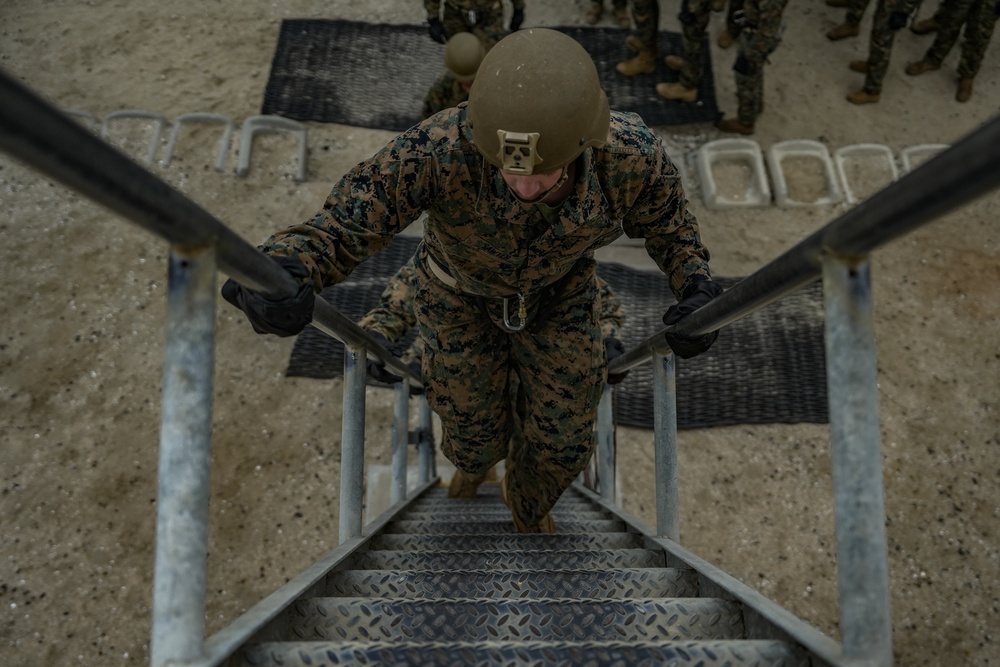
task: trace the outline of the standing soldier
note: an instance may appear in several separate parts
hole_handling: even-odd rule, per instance
[[[658,83],[655,89],[658,94],[666,99],[694,103],[698,96],[698,85],[703,73],[703,56],[704,48],[707,44],[707,28],[713,7],[712,0],[683,0],[678,18],[682,28],[682,40],[683,56],[667,55],[665,61],[668,68],[680,74],[679,81],[675,83]]]
[[[460,32],[450,38],[446,46],[444,57],[446,71],[435,82],[426,94],[423,104],[420,119],[425,119],[441,110],[456,106],[467,99],[478,68],[486,52],[481,40],[470,32]]]
[[[659,5],[657,0],[632,0],[632,17],[635,24],[635,32],[627,37],[625,43],[627,47],[636,52],[635,57],[616,64],[616,69],[621,75],[630,76],[653,73],[656,69],[659,52],[658,43],[659,19]]]
[[[738,113],[736,118],[720,119],[715,126],[722,131],[747,135],[753,134],[756,118],[763,110],[763,82],[764,68],[769,56],[779,45],[783,28],[783,12],[788,0],[748,0],[745,4],[745,16],[740,37],[740,49],[733,67],[738,99]]]
[[[848,64],[851,70],[866,74],[862,89],[847,95],[847,101],[857,105],[875,103],[879,101],[882,86],[887,70],[896,33],[906,25],[909,18],[917,9],[921,0],[878,0],[872,25],[869,46],[868,60],[853,60]]]
[[[844,22],[830,29],[826,34],[827,38],[832,41],[836,41],[851,37],[857,36],[860,31],[860,23],[863,17],[865,11],[870,3],[870,0],[849,0],[846,6],[846,12]]]
[[[939,69],[943,61],[955,44],[964,24],[964,33],[961,49],[961,56],[957,70],[959,78],[956,100],[965,103],[971,98],[973,81],[980,68],[981,63],[990,42],[1000,10],[1000,0],[945,0],[933,18],[937,32],[933,43],[921,60],[908,65],[905,71],[909,75],[914,76],[933,70]]]
[[[449,37],[461,32],[471,32],[481,39],[488,50],[508,33],[503,23],[503,5],[501,0],[443,0],[423,0],[427,15],[429,34],[434,41],[445,44]],[[516,32],[524,21],[524,0],[512,0],[513,10],[508,32]]]
[[[419,286],[414,306],[423,347],[422,378],[427,401],[442,421],[442,451],[458,470],[452,483],[473,482],[506,457],[513,430],[510,391],[515,376],[526,398],[523,426],[524,444],[501,479],[501,489],[518,532],[554,532],[551,507],[589,463],[596,412],[606,381],[608,357],[598,319],[595,250],[624,235],[645,239],[645,248],[666,276],[678,303],[667,310],[663,323],[673,325],[723,292],[712,277],[695,218],[688,210],[679,174],[656,135],[633,113],[611,112],[593,60],[582,46],[561,31],[538,28],[512,33],[487,52],[467,102],[415,125],[347,173],[333,188],[320,212],[307,221],[273,235],[261,246],[302,285],[296,294],[284,299],[267,298],[230,280],[223,286],[223,297],[243,310],[258,332],[294,336],[311,321],[315,290],[343,281],[360,262],[385,248],[392,238],[426,212],[415,264]],[[682,338],[670,331],[665,342],[683,359],[705,352],[717,338],[717,331]]]
[[[723,49],[728,49],[739,36],[742,30],[742,23],[744,15],[744,0],[730,0],[728,6],[725,19],[726,27],[719,35],[717,42],[718,46]]]

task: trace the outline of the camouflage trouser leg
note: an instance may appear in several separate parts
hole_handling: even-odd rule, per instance
[[[851,0],[847,8],[845,18],[845,22],[855,25],[859,25],[867,8],[870,3],[870,0]]]
[[[890,10],[885,0],[878,0],[872,26],[867,63],[868,67],[863,88],[864,92],[874,95],[880,94],[889,63],[893,44],[897,31],[892,29],[889,24]],[[896,11],[912,12],[919,0],[907,0],[902,6],[898,7]]]
[[[418,269],[420,285],[414,302],[421,336],[425,347],[422,370],[427,401],[440,418],[445,435],[441,450],[458,469],[479,476],[507,456],[515,420],[511,406],[511,375],[517,373],[526,398],[523,423],[524,446],[513,454],[506,476],[506,487],[512,512],[526,525],[537,525],[587,464],[592,450],[594,421],[605,378],[605,352],[598,324],[593,268],[565,291],[558,303],[546,303],[548,318],[539,330],[508,331],[503,327],[499,304],[488,302],[488,318],[474,299],[445,287],[421,265]]]
[[[644,47],[658,52],[659,10],[659,4],[657,0],[634,0],[632,4],[632,16],[635,27],[635,35]]]
[[[935,65],[940,66],[944,59],[950,52],[959,38],[962,28],[970,14],[970,10],[973,4],[973,0],[950,0],[942,6],[940,19],[933,43],[924,58]]]
[[[788,0],[752,0],[747,6],[748,26],[740,36],[740,52],[734,64],[735,79],[738,99],[738,120],[745,125],[754,125],[763,100],[763,71],[768,57],[780,43],[783,30],[783,12]]]
[[[712,0],[686,0],[688,14],[682,12],[679,18],[682,24],[682,41],[686,63],[680,74],[680,83],[687,88],[696,88],[703,74],[703,57],[704,49],[707,44],[707,29],[712,9]]]
[[[984,55],[992,37],[997,19],[994,3],[989,0],[977,0],[969,13],[964,32],[960,60],[957,71],[960,79],[971,79],[975,77],[979,70]]]
[[[471,32],[481,39],[486,47],[490,48],[507,34],[503,19],[503,9],[501,1],[497,0],[488,6],[476,10],[475,22],[470,22],[469,14],[465,10],[461,10],[448,3],[444,4],[442,23],[449,38],[460,32]]]

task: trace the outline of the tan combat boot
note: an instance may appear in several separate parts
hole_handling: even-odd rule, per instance
[[[615,69],[621,74],[627,76],[632,76],[653,73],[656,69],[656,63],[657,53],[653,50],[644,49],[639,51],[635,57],[617,64]]]
[[[718,120],[716,124],[716,128],[724,132],[745,135],[752,135],[754,132],[754,125],[744,125],[736,118]]]
[[[836,41],[851,37],[857,36],[859,33],[859,25],[848,22],[845,22],[829,30],[826,35],[831,41]]]
[[[906,75],[915,76],[931,71],[939,69],[941,65],[936,65],[925,59],[911,63],[905,68]]]
[[[726,6],[726,0],[713,0],[712,5],[712,10],[715,12],[720,12],[724,10]]]
[[[869,70],[868,62],[865,60],[859,60],[851,60],[849,64],[849,69],[855,72],[863,73],[867,74]]]
[[[457,468],[449,484],[448,497],[450,498],[471,499],[476,497],[478,488],[486,479],[486,475],[478,476],[474,476]]]
[[[698,96],[698,92],[697,88],[687,88],[680,83],[658,83],[655,88],[657,94],[666,99],[692,103],[696,101]]]
[[[667,55],[664,60],[667,67],[673,71],[681,71],[686,64],[685,59],[679,56],[673,55]]]
[[[734,38],[732,34],[726,28],[718,37],[717,42],[719,47],[723,49],[727,49],[734,43]]]
[[[876,103],[880,100],[880,94],[875,94],[869,93],[863,90],[861,90],[848,94],[846,99],[853,104],[858,105]]]
[[[643,50],[643,46],[642,43],[636,35],[630,35],[626,37],[625,42],[626,47],[635,52],[639,52]]]
[[[543,533],[550,534],[556,532],[555,524],[553,519],[551,513],[546,514],[539,523],[531,526],[527,525],[511,509],[511,514],[513,522],[518,533]],[[500,483],[501,496],[505,504],[510,508],[506,483],[506,472]]]
[[[937,31],[939,27],[933,17],[916,22],[911,25],[910,29],[914,34],[921,35],[932,33]]]
[[[585,15],[585,22],[592,25],[598,23],[603,13],[603,2],[592,2]]]
[[[970,99],[973,89],[973,78],[963,78],[960,79],[955,99],[959,102],[965,103]]]
[[[616,20],[621,28],[626,29],[631,28],[631,19],[627,7],[616,7],[614,10],[614,15]]]

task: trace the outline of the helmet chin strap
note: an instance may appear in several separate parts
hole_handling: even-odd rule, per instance
[[[529,200],[520,196],[517,191],[509,186],[508,187],[515,197],[524,204],[532,204],[540,202],[563,186],[569,178],[574,168],[575,159],[563,168],[563,172],[559,179],[549,188],[540,195]]]

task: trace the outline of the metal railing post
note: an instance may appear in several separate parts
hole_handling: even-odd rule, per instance
[[[600,494],[603,499],[609,502],[615,502],[616,494],[616,464],[615,437],[613,417],[613,387],[606,384],[598,407],[597,424],[597,474]]]
[[[362,535],[362,519],[364,476],[364,454],[367,352],[365,346],[345,345],[342,429],[339,540],[341,544],[348,540]]]
[[[214,357],[216,274],[215,247],[186,248],[173,245],[169,262],[167,335],[165,351],[160,447],[151,649],[151,666],[156,667],[187,663],[203,656],[204,646],[210,468]]]
[[[679,501],[676,391],[674,355],[654,351],[652,356],[654,387],[654,431],[657,537],[665,537],[675,541],[679,541]]]
[[[407,468],[409,437],[409,380],[405,377],[401,382],[395,383],[395,407],[392,431],[392,451],[390,499],[392,506],[406,498],[407,490]]]
[[[826,347],[835,511],[841,635],[844,655],[867,665],[886,667],[893,663],[888,576],[888,566],[878,406],[878,397],[869,263],[829,256],[823,260],[823,277],[826,314]]]

